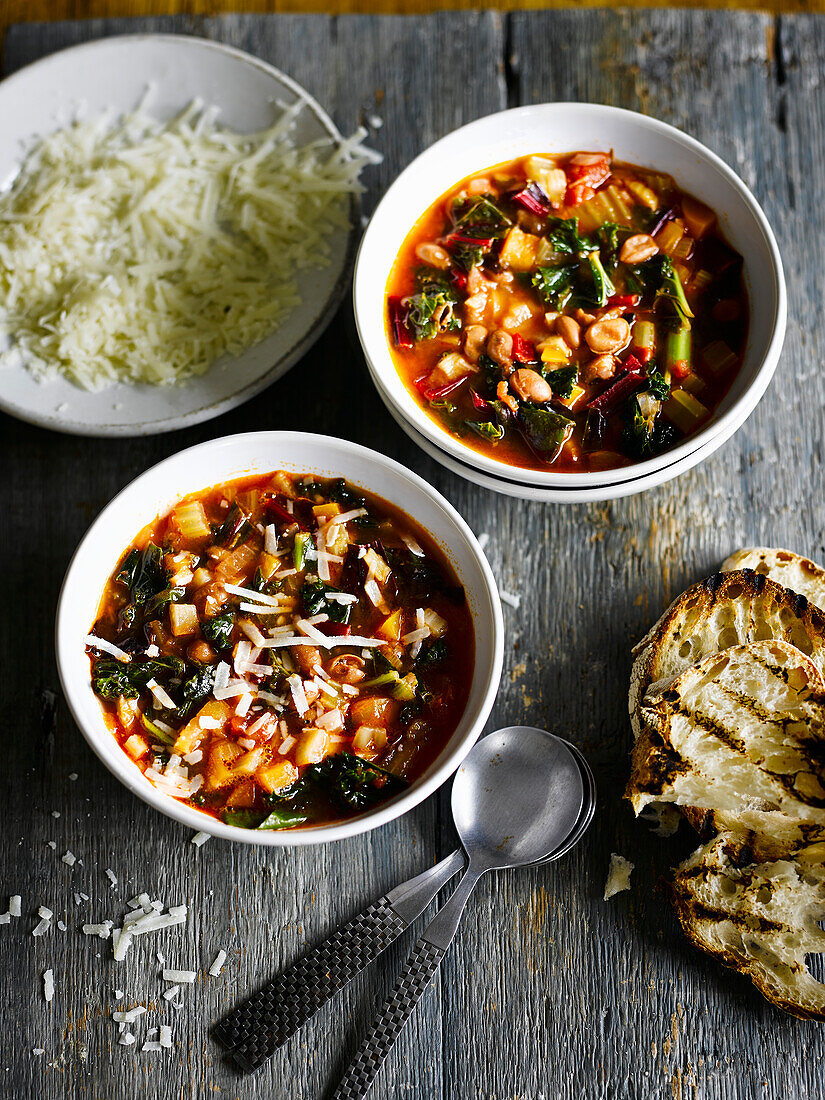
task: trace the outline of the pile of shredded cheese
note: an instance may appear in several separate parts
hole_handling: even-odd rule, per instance
[[[236,356],[272,333],[299,302],[296,273],[330,263],[329,235],[349,223],[349,194],[359,191],[358,176],[364,165],[377,157],[362,145],[365,130],[340,143],[324,140],[297,147],[292,136],[303,103],[298,100],[265,131],[243,135],[215,126],[216,110],[196,102],[167,124],[153,120],[143,107],[115,122],[107,117],[77,123],[43,138],[28,154],[10,190],[0,196],[0,339],[5,339],[0,364],[27,366],[40,380],[62,375],[85,389],[97,390],[117,382],[169,384],[206,372],[221,355]]]

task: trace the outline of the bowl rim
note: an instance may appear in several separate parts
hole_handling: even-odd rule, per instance
[[[741,422],[731,426],[724,437],[714,437],[672,465],[662,470],[617,484],[584,488],[542,488],[527,483],[496,478],[465,463],[442,451],[428,439],[419,434],[413,425],[403,419],[391,405],[385,401],[388,412],[406,435],[430,457],[449,471],[475,485],[504,496],[544,504],[589,504],[624,499],[659,487],[700,465],[731,438],[748,417],[749,413],[744,414]]]
[[[360,243],[355,263],[353,283],[353,304],[356,326],[370,375],[381,396],[437,448],[463,463],[498,480],[512,481],[544,489],[582,490],[619,484],[657,473],[703,448],[718,434],[728,439],[759,403],[777,367],[785,335],[787,319],[787,292],[781,255],[769,221],[749,188],[721,158],[701,142],[668,123],[630,110],[604,104],[561,101],[520,106],[484,116],[453,130],[419,153],[395,179],[374,211]],[[720,417],[714,416],[700,431],[664,454],[615,470],[590,473],[569,473],[523,469],[491,458],[461,443],[421,409],[401,382],[398,397],[385,380],[385,376],[399,378],[388,349],[383,322],[380,343],[370,343],[365,317],[371,316],[374,303],[364,289],[367,251],[373,247],[377,218],[386,201],[396,195],[424,159],[435,158],[460,135],[494,125],[505,126],[508,119],[542,110],[629,120],[642,129],[672,140],[714,169],[736,194],[751,217],[770,258],[772,316],[769,322],[771,336],[763,350],[755,352],[758,365],[747,388]],[[423,213],[417,210],[409,226]],[[381,306],[383,311],[384,291],[382,287]]]
[[[69,561],[58,597],[54,631],[55,656],[61,688],[75,724],[99,760],[133,794],[168,817],[195,830],[224,839],[278,848],[303,847],[330,842],[366,833],[414,809],[449,779],[484,729],[497,695],[503,665],[504,623],[498,587],[488,561],[472,529],[444,496],[417,474],[379,452],[348,440],[312,433],[281,431],[260,431],[215,438],[178,451],[145,470],[113,496],[87,529]],[[489,666],[481,675],[486,683],[465,737],[448,752],[443,751],[426,774],[403,793],[371,812],[328,825],[262,833],[223,823],[159,791],[124,753],[102,719],[94,731],[88,727],[82,703],[90,697],[100,707],[87,680],[78,685],[67,672],[76,641],[76,627],[69,604],[76,586],[85,582],[79,571],[86,553],[115,510],[129,500],[168,467],[220,447],[248,444],[252,455],[265,436],[267,443],[287,448],[295,440],[320,449],[333,445],[382,466],[398,479],[423,492],[435,504],[462,539],[482,580],[484,603],[473,616],[475,628],[491,631],[492,639]]]
[[[190,427],[207,421],[232,410],[250,400],[286,375],[317,342],[331,323],[346,294],[354,266],[360,234],[361,200],[356,192],[349,200],[349,225],[340,271],[326,299],[317,305],[314,318],[303,333],[255,378],[225,397],[201,399],[197,407],[168,416],[145,419],[137,424],[114,424],[90,422],[78,416],[64,417],[9,399],[0,390],[0,410],[26,423],[66,434],[103,438],[139,438]],[[42,70],[63,55],[156,42],[186,49],[195,47],[226,55],[264,74],[293,94],[317,120],[333,143],[343,143],[343,136],[328,112],[313,95],[296,80],[274,65],[234,45],[191,34],[135,32],[100,37],[62,47],[32,61],[0,80],[0,94],[31,75],[33,70]],[[225,369],[256,345],[237,356],[213,363],[208,370]]]

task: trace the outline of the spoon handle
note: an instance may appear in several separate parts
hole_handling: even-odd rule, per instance
[[[432,901],[438,892],[464,865],[463,852],[456,851],[445,859],[377,900],[224,1018],[214,1030],[213,1035],[231,1054],[232,1059],[247,1073],[255,1070],[322,1007],[337,992],[384,951]]]
[[[335,1092],[331,1100],[365,1100],[374,1080],[397,1038],[438,968],[452,941],[465,906],[481,874],[469,867],[454,892],[418,940],[392,990]]]

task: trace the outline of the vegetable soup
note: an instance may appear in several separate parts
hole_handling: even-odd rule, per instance
[[[322,824],[356,815],[394,796],[425,771],[452,737],[467,703],[474,664],[474,629],[464,593],[446,557],[422,528],[393,506],[339,480],[314,479],[278,472],[226,483],[186,498],[138,534],[108,581],[88,643],[92,682],[109,726],[123,748],[158,789],[230,824],[262,830]]]
[[[740,367],[747,334],[748,308],[740,256],[724,241],[714,211],[685,192],[666,174],[613,161],[606,153],[581,152],[557,156],[531,156],[469,176],[430,207],[408,235],[395,262],[387,286],[387,334],[396,368],[413,397],[442,427],[469,446],[500,461],[529,469],[587,472],[624,466],[667,450],[704,425],[720,403]]]

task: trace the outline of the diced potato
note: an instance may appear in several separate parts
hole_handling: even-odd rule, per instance
[[[212,579],[212,573],[207,569],[203,567],[198,567],[193,574],[192,583],[199,588],[209,583]]]
[[[223,557],[217,567],[216,572],[222,580],[233,583],[245,573],[257,558],[257,551],[252,547],[244,543]]]
[[[313,727],[309,727],[299,736],[297,745],[294,752],[295,763],[299,766],[303,766],[318,763],[327,755],[329,740],[327,731]]]
[[[242,754],[242,749],[233,742],[224,739],[210,746],[207,762],[204,772],[204,790],[213,791],[234,782],[236,777],[230,766],[237,757]]]
[[[230,714],[230,708],[227,702],[220,700],[209,700],[178,733],[173,749],[174,754],[182,756],[192,751],[204,737],[205,731],[199,726],[199,720],[204,717],[220,721],[220,728],[226,723]]]
[[[672,221],[667,222],[654,239],[661,252],[672,257],[675,248],[681,240],[684,235],[685,231],[684,225],[676,219]]]
[[[256,777],[258,783],[267,791],[273,792],[284,789],[292,785],[298,779],[298,771],[294,764],[287,760],[279,760],[259,772]]]
[[[689,196],[683,196],[681,202],[683,216],[689,231],[694,238],[701,239],[712,227],[716,220],[716,215],[708,206]]]
[[[396,642],[400,639],[403,622],[403,614],[400,608],[387,617],[384,621],[377,629],[375,633],[380,637],[390,641]]]
[[[127,729],[131,727],[137,718],[139,713],[138,699],[119,696],[117,703],[117,716],[121,725]]]
[[[690,393],[682,389],[676,389],[671,394],[664,406],[664,412],[668,419],[682,431],[687,432],[693,429],[697,423],[708,415],[708,409]]]
[[[293,485],[291,477],[287,473],[280,471],[273,475],[271,479],[271,486],[274,491],[289,498],[295,498],[296,494]]]
[[[367,726],[377,728],[385,728],[393,724],[397,717],[400,709],[400,704],[393,699],[377,696],[365,698],[359,698],[350,707],[350,718],[355,726]]]
[[[124,751],[134,760],[138,760],[147,752],[149,747],[145,739],[138,734],[131,734],[123,744]]]
[[[321,522],[328,520],[334,516],[341,514],[341,507],[335,502],[312,507],[313,513],[317,519]]]
[[[566,363],[569,358],[572,350],[560,335],[553,335],[538,344],[538,349],[540,353],[542,361],[546,363]]]
[[[235,786],[226,798],[226,803],[227,808],[251,808],[255,802],[255,784],[254,780],[248,779],[240,782]]]
[[[199,539],[211,536],[211,529],[207,519],[205,511],[200,501],[194,501],[182,504],[175,508],[172,514],[172,519],[176,527],[185,538]]]
[[[508,233],[504,240],[499,257],[501,265],[514,271],[525,272],[530,270],[535,265],[536,253],[542,238],[535,235],[524,232],[515,225]]]
[[[195,604],[179,603],[170,603],[169,608],[169,617],[172,633],[177,637],[189,635],[195,632],[198,628],[198,613]]]
[[[235,760],[232,771],[237,775],[251,776],[263,762],[267,754],[267,750],[263,746],[259,746],[246,752]]]
[[[658,195],[650,188],[640,181],[634,180],[627,180],[624,184],[639,204],[644,206],[653,211],[658,210],[660,201]]]
[[[376,727],[360,726],[353,737],[352,746],[354,751],[359,755],[366,755],[371,756],[386,747],[387,741],[387,735],[384,729]]]

